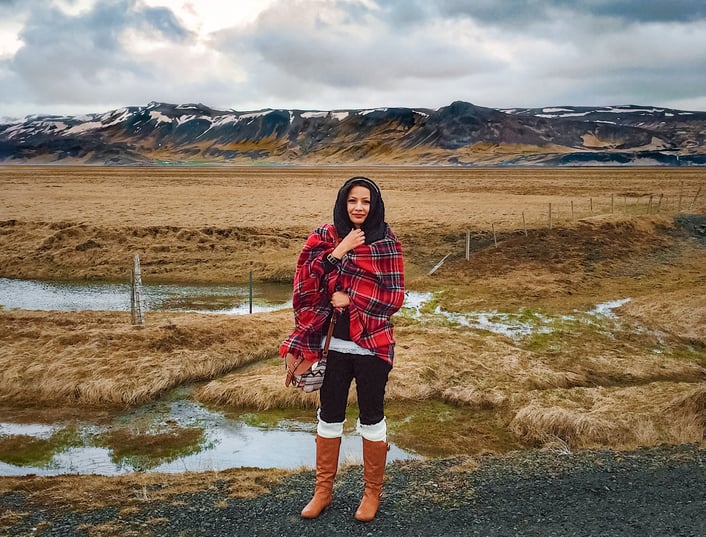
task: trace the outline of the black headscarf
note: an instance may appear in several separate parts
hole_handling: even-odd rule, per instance
[[[348,179],[339,190],[333,212],[334,225],[340,238],[344,238],[350,231],[353,227],[347,212],[347,201],[350,190],[355,186],[363,186],[370,190],[370,206],[368,214],[364,222],[361,227],[365,234],[365,244],[370,244],[384,237],[386,228],[384,204],[378,186],[371,180],[365,177],[359,176]]]

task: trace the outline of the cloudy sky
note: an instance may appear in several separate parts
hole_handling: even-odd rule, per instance
[[[155,101],[178,103],[199,102],[215,108],[244,111],[265,108],[333,109],[395,106],[437,108],[458,100],[495,108],[583,105],[639,104],[706,111],[706,0],[111,0],[0,0],[0,117],[17,117],[37,113],[75,114],[97,112]]]

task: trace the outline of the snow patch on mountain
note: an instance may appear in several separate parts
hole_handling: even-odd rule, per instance
[[[156,124],[163,123],[172,123],[172,118],[169,117],[165,115],[160,112],[154,111],[150,111],[150,115],[151,119],[155,120]]]
[[[65,135],[70,135],[83,133],[99,129],[103,127],[103,123],[96,121],[88,121],[71,127],[65,130],[62,134]]]

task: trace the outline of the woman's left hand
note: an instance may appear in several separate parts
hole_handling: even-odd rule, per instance
[[[347,293],[341,291],[337,291],[333,293],[331,301],[332,306],[336,308],[343,308],[347,307],[350,303],[350,299]]]

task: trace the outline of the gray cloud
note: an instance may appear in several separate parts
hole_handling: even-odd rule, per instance
[[[166,8],[157,7],[155,8],[147,7],[142,10],[142,13],[137,13],[138,16],[143,15],[148,26],[160,32],[165,37],[172,40],[184,40],[190,37],[190,32],[182,26],[174,15],[172,11]]]
[[[0,105],[8,109],[23,102],[25,107],[75,107],[87,112],[158,100],[205,103],[212,106],[245,109],[269,107],[330,108],[389,106],[439,107],[460,99],[491,107],[569,105],[639,104],[664,106],[685,103],[706,109],[706,3],[701,0],[585,0],[468,1],[456,0],[405,0],[349,1],[277,0],[252,23],[223,30],[191,47],[198,39],[170,9],[146,6],[141,0],[100,0],[88,11],[69,16],[50,0],[0,0],[0,15],[8,19],[21,15],[23,45],[12,58],[0,57]],[[136,37],[139,47],[125,41]]]
[[[467,16],[487,23],[504,24],[522,24],[539,21],[551,22],[552,18],[560,14],[572,14],[584,16],[611,17],[628,23],[637,22],[688,22],[706,18],[706,4],[701,0],[671,0],[667,3],[663,0],[567,0],[515,1],[477,0],[470,2],[463,0],[439,0],[436,4],[440,13],[444,16]]]
[[[298,3],[295,13],[279,5],[262,14],[256,26],[246,33],[235,31],[223,32],[216,43],[219,49],[236,57],[250,57],[253,73],[265,65],[293,80],[308,84],[314,83],[339,88],[398,87],[415,79],[453,80],[473,72],[492,70],[496,68],[493,62],[473,48],[457,46],[456,37],[429,31],[428,27],[417,24],[403,32],[396,31],[395,23],[399,22],[398,10],[382,13],[358,4],[341,4],[334,17],[335,23],[328,21],[325,14],[321,16],[315,3]],[[286,22],[290,16],[296,18],[290,23]]]
[[[122,36],[124,29],[136,28],[149,35],[173,41],[182,41],[189,38],[189,33],[166,8],[146,8],[133,0],[113,0],[99,2],[89,11],[76,15],[67,14],[52,4],[28,2],[21,7],[28,9],[29,17],[20,35],[24,44],[6,67],[13,75],[5,78],[5,84],[15,84],[30,91],[22,97],[30,96],[37,103],[82,104],[86,105],[119,102],[135,92],[134,85],[143,84],[148,89],[154,75],[151,68],[132,58],[126,51]]]

